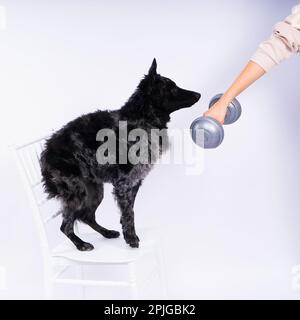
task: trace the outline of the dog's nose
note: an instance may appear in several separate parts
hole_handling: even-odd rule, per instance
[[[197,101],[199,101],[201,97],[201,94],[196,92],[194,92],[194,95]]]

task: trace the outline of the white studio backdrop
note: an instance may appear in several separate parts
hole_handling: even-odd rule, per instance
[[[195,107],[173,114],[170,128],[188,128],[193,120],[205,111],[212,95],[224,91],[253,53],[259,43],[270,35],[272,26],[288,14],[297,1],[246,0],[190,1],[36,1],[9,0],[0,2],[0,7],[5,9],[6,22],[0,28],[0,70],[1,142],[0,263],[1,277],[5,279],[5,286],[0,287],[0,298],[41,298],[41,262],[39,245],[27,199],[14,163],[8,149],[8,145],[33,139],[61,126],[79,115],[101,109],[121,107],[148,69],[154,57],[158,58],[158,72],[175,80],[179,86],[201,92],[203,97]],[[299,298],[300,292],[292,289],[292,268],[300,263],[300,182],[299,109],[300,57],[295,57],[272,71],[239,98],[243,108],[243,116],[237,124],[226,128],[226,139],[218,150],[205,151],[205,165],[203,175],[187,177],[184,165],[157,166],[145,181],[136,201],[136,228],[151,226],[161,229],[164,235],[165,254],[170,298],[188,299]],[[106,196],[103,204],[98,211],[98,218],[106,227],[119,227],[119,212],[111,196]],[[106,195],[110,195],[110,187],[106,186]]]

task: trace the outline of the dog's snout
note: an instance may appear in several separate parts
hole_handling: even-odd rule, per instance
[[[200,100],[201,96],[201,94],[196,92],[193,93],[195,98],[197,102]]]

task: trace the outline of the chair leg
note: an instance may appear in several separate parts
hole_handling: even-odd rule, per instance
[[[47,300],[52,300],[54,296],[53,295],[54,285],[53,281],[49,278],[45,276],[44,279],[44,299]]]
[[[77,265],[76,267],[75,265],[76,271],[77,279],[82,280],[84,280],[84,266],[82,265]],[[79,285],[79,291],[80,299],[81,299],[85,300],[86,296],[86,289],[84,285]]]
[[[163,252],[161,247],[159,244],[156,246],[156,250],[155,252],[157,263],[158,263],[160,284],[162,289],[162,297],[163,299],[167,299],[168,296],[167,283],[165,268]]]
[[[132,263],[129,263],[129,276],[130,286],[131,296],[133,300],[139,299],[138,298],[138,291],[137,280],[136,271],[136,267],[134,262],[130,262]]]
[[[50,300],[54,298],[54,286],[52,269],[49,267],[50,263],[46,260],[44,263],[43,272],[43,276],[44,294],[44,299],[46,300]]]

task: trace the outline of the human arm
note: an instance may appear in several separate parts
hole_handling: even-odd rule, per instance
[[[276,24],[274,28],[272,36],[266,41],[261,44],[252,58],[238,77],[215,105],[203,115],[214,118],[223,124],[227,110],[227,107],[232,100],[254,83],[272,68],[287,59],[295,53],[300,52],[300,4],[293,9],[292,14],[283,21]]]

